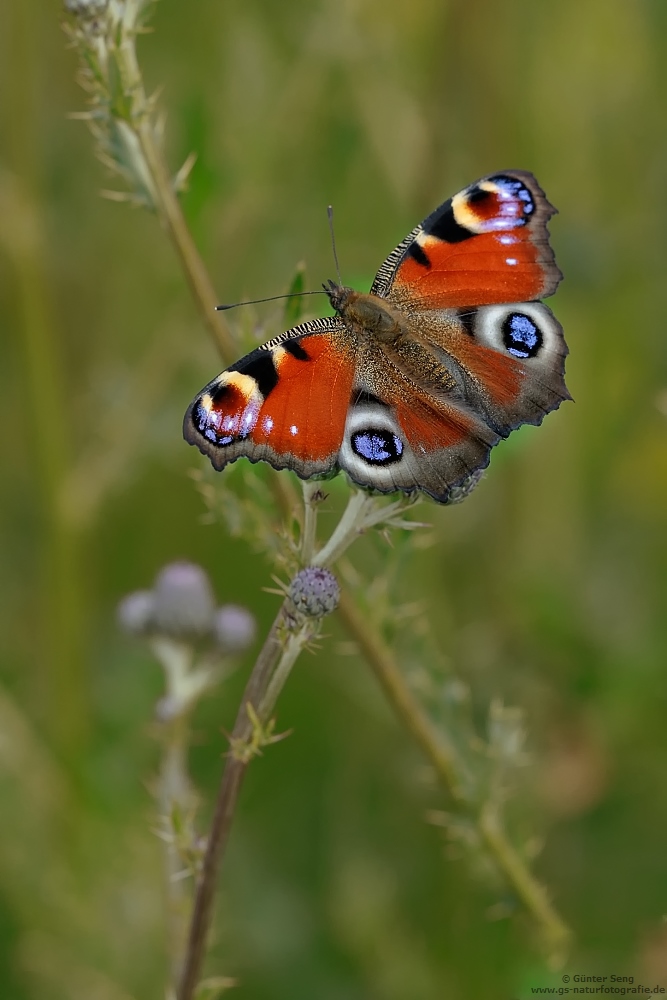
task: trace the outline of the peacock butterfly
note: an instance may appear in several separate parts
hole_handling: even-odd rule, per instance
[[[331,281],[324,286],[336,315],[304,322],[261,346],[213,379],[194,399],[184,418],[184,438],[209,457],[217,471],[242,456],[296,472],[302,479],[331,476],[342,469],[356,485],[385,493],[422,491],[441,503],[453,502],[466,484],[488,465],[491,448],[523,423],[537,424],[570,395],[564,383],[564,361],[568,351],[559,322],[539,299],[554,293],[562,277],[548,242],[547,222],[555,211],[530,172],[510,170],[484,177],[446,201],[400,243],[381,266],[367,295]]]

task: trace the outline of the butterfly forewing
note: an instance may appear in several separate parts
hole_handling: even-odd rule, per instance
[[[447,308],[533,300],[552,294],[562,277],[548,242],[547,222],[555,212],[532,174],[522,171],[506,171],[480,179],[444,203],[400,244],[378,271],[371,291],[405,306],[413,305],[419,308]]]
[[[355,369],[354,345],[338,316],[303,324],[250,353],[207,385],[189,407],[184,420],[184,437],[210,458],[217,470],[242,456],[254,461],[265,460],[278,469],[291,468],[304,478],[334,472],[342,439]]]

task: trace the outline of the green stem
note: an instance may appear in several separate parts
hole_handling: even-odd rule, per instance
[[[317,523],[317,507],[321,494],[318,482],[307,481],[302,484],[304,504],[304,511],[303,528],[301,538],[301,562],[303,566],[309,565],[313,557],[316,543]]]
[[[509,884],[514,890],[528,912],[532,915],[541,931],[543,948],[551,965],[556,968],[562,965],[567,955],[572,938],[572,933],[550,902],[546,889],[535,879],[510,841],[502,826],[496,810],[487,802],[480,811],[477,825],[485,845],[494,858]]]
[[[197,888],[185,960],[177,1000],[192,1000],[200,977],[211,919],[219,869],[230,831],[241,786],[251,758],[244,759],[239,754],[230,754],[225,764],[210,830],[200,879]],[[249,705],[259,714],[259,707],[264,697],[275,668],[280,661],[283,648],[280,633],[284,623],[286,602],[284,602],[267,636],[246,686],[229,743],[238,746],[251,740],[253,725],[248,710]]]
[[[273,672],[262,698],[257,712],[260,722],[266,723],[269,719],[293,666],[304,647],[315,632],[306,622],[297,632],[290,634],[285,642],[282,654]]]
[[[165,887],[167,903],[168,941],[168,954],[170,966],[170,982],[175,991],[182,974],[190,912],[190,894],[186,880],[182,877],[184,864],[178,840],[182,825],[187,823],[193,804],[193,792],[187,769],[187,749],[189,741],[189,731],[187,715],[181,715],[167,723],[163,755],[159,778],[158,804],[163,824],[165,863]],[[179,814],[177,823],[174,815]]]
[[[339,611],[348,632],[358,644],[364,657],[370,665],[399,719],[421,748],[444,786],[456,800],[470,807],[474,788],[472,777],[460,756],[441,728],[437,729],[408,686],[390,650],[357,609],[352,595],[342,586]],[[572,934],[552,905],[544,888],[533,876],[507,837],[496,812],[487,802],[479,810],[477,826],[482,839],[507,881],[540,928],[545,949],[554,964],[559,964],[566,951]]]
[[[409,688],[391,652],[378,633],[374,631],[367,618],[358,611],[354,599],[347,589],[341,583],[341,595],[338,611],[348,632],[354,639],[379,681],[387,698],[401,721],[411,734],[431,762],[439,777],[454,799],[462,803],[470,803],[473,778],[454,746],[442,731],[435,726]]]
[[[239,708],[230,742],[232,750],[223,772],[201,876],[197,889],[184,970],[177,1000],[192,1000],[201,973],[218,874],[232,822],[241,785],[252,756],[238,750],[251,742],[254,726],[253,715],[262,727],[268,722],[279,695],[300,653],[312,637],[316,628],[312,620],[301,621],[295,628],[292,602],[287,597],[278,613],[252,671]],[[375,502],[365,494],[355,491],[329,541],[320,552],[313,556],[312,563],[318,565],[332,564],[357,537],[365,515]],[[304,526],[308,517],[304,512]]]
[[[374,499],[362,491],[354,489],[351,494],[344,512],[337,526],[326,544],[312,559],[312,564],[319,566],[333,565],[363,529],[361,526],[364,522],[364,515],[368,508],[373,506]]]
[[[150,174],[157,201],[157,210],[177,253],[203,321],[217,346],[224,363],[230,364],[236,359],[237,349],[228,326],[222,321],[220,313],[215,310],[219,300],[215,294],[210,278],[187,225],[161,150],[156,143],[153,126],[149,120],[145,118],[138,127],[137,134],[141,150]]]

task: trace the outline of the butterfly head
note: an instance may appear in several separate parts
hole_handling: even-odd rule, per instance
[[[351,296],[356,295],[353,289],[349,288],[330,279],[321,286],[327,295],[333,309],[342,316],[346,306]]]

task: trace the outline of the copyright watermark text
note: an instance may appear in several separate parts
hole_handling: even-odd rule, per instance
[[[562,974],[560,986],[530,986],[528,995],[550,995],[554,996],[585,995],[639,996],[648,997],[657,997],[667,993],[667,989],[660,985],[652,985],[636,982],[634,976],[612,974],[608,975]]]

